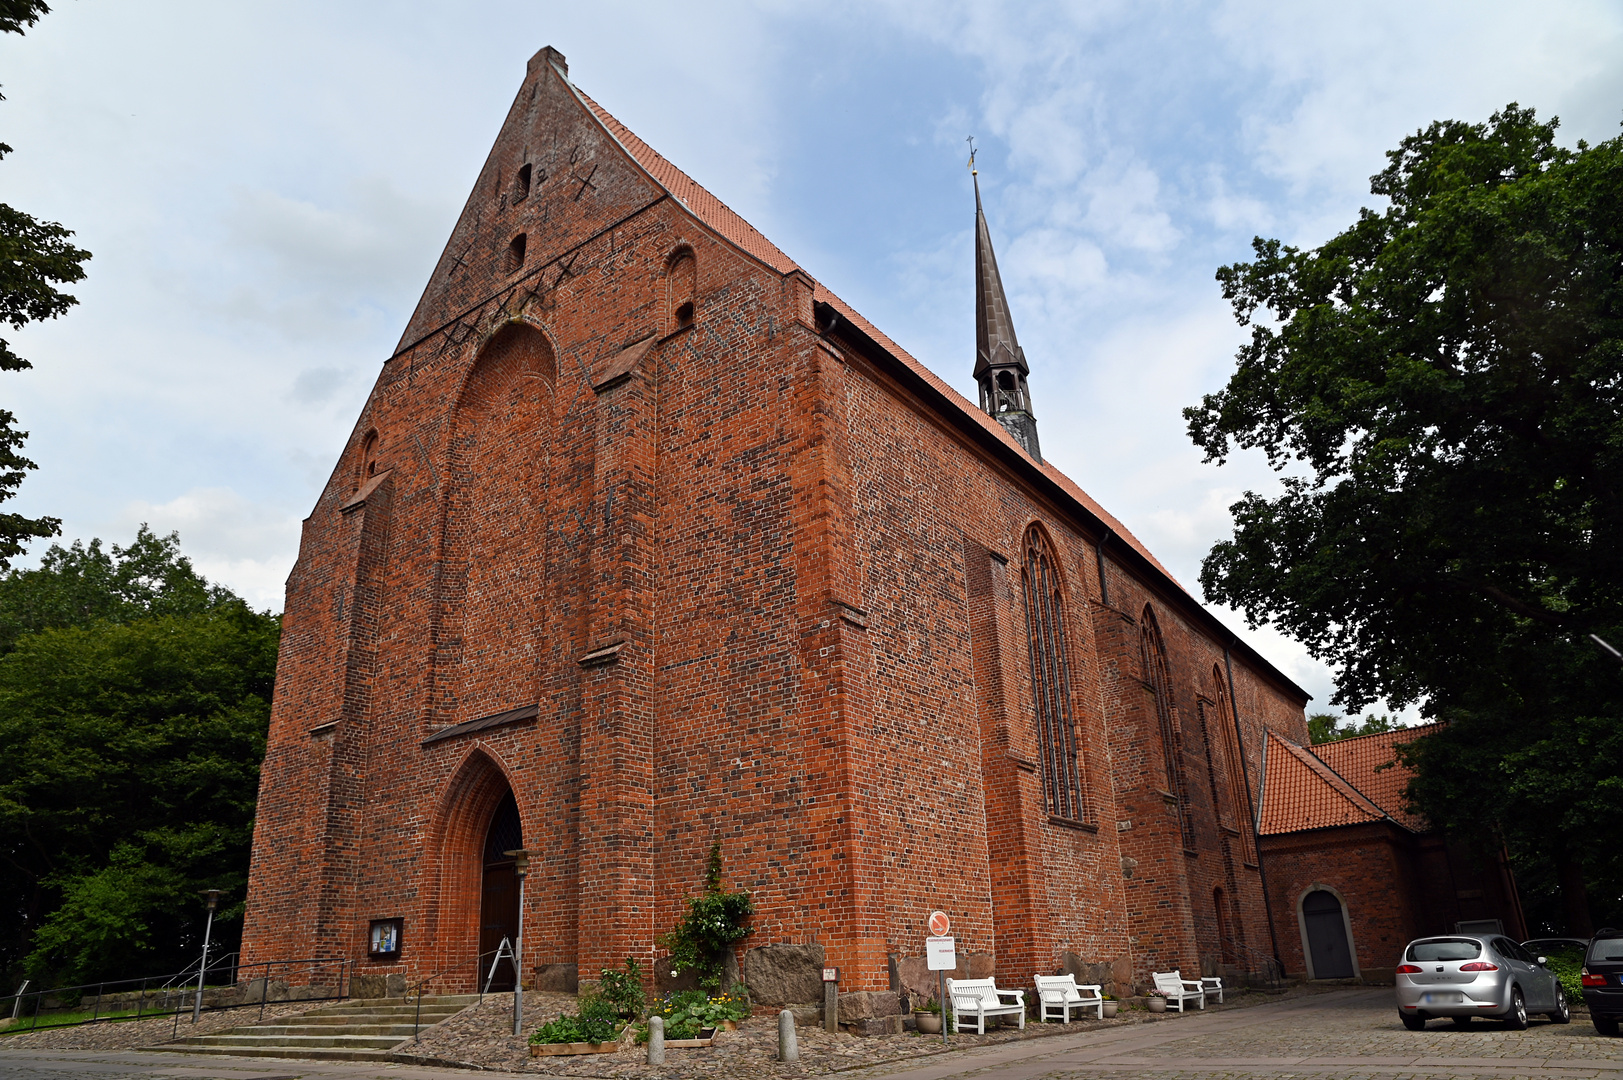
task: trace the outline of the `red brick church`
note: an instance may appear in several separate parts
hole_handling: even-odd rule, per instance
[[[977,402],[968,401],[570,83],[564,57],[550,48],[537,54],[398,348],[385,362],[338,465],[307,521],[291,579],[248,894],[244,960],[348,957],[369,973],[463,971],[522,921],[526,980],[586,975],[631,955],[650,962],[721,841],[728,886],[754,894],[754,931],[739,951],[814,945],[848,991],[888,991],[915,983],[931,909],[949,912],[966,968],[1028,988],[1034,972],[1086,970],[1125,991],[1155,969],[1254,971],[1274,951],[1254,825],[1266,730],[1305,743],[1304,693],[1209,614],[1120,523],[1041,456],[1034,396],[976,194]],[[369,957],[369,927],[398,919],[398,951]],[[509,850],[534,851],[520,912]]]

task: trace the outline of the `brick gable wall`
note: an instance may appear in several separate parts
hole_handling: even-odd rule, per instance
[[[244,936],[248,961],[322,955],[362,958],[370,918],[405,918],[402,966],[416,975],[473,968],[484,829],[510,786],[534,857],[528,885],[525,965],[576,964],[585,976],[630,954],[647,960],[700,882],[711,842],[723,842],[729,887],[750,889],[759,909],[748,945],[817,941],[850,990],[890,987],[893,961],[921,954],[924,917],[936,906],[952,913],[962,952],[980,954],[1012,985],[1073,956],[1134,972],[1222,963],[1213,889],[1231,898],[1231,937],[1267,951],[1261,888],[1233,820],[1223,829],[1223,747],[1208,772],[1200,700],[1227,655],[1183,595],[1104,555],[1087,520],[1035,488],[851,344],[816,324],[814,283],[799,270],[769,267],[718,234],[652,181],[544,59],[533,66],[396,355],[388,361],[306,530],[291,578]],[[1050,537],[1063,586],[1068,661],[1087,812],[1081,823],[1052,819],[1044,810],[1022,586],[1022,536],[1035,524]],[[1138,614],[1149,603],[1163,630],[1195,844],[1189,855],[1167,804],[1157,721],[1138,652]],[[1263,724],[1302,735],[1301,698],[1268,674],[1234,663],[1239,739],[1253,776]],[[451,727],[528,703],[539,715],[463,733]],[[668,272],[686,253],[693,280],[673,288]],[[531,192],[514,202],[520,165],[532,165]],[[510,267],[509,244],[525,233],[525,265]],[[678,323],[675,301],[692,300],[692,323]]]

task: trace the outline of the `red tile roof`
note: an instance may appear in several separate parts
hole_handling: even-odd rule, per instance
[[[1435,731],[1440,725],[1433,724],[1346,739],[1314,746],[1312,752],[1349,783],[1375,803],[1392,818],[1414,831],[1424,831],[1429,827],[1424,818],[1407,810],[1404,805],[1404,792],[1413,773],[1397,761],[1393,747]]]
[[[633,160],[693,216],[730,243],[782,275],[799,268],[798,264],[734,211],[638,137],[581,90],[569,82],[574,93]],[[824,286],[818,283],[814,299],[828,304],[946,397],[964,415],[1010,447],[1025,452],[995,419],[987,415]],[[1042,472],[1108,525],[1116,535],[1165,575],[1166,579],[1187,594],[1187,590],[1131,532],[1050,462],[1041,464]]]
[[[1265,742],[1262,808],[1258,825],[1258,835],[1271,835],[1384,820],[1387,816],[1380,807],[1359,792],[1306,749],[1269,730]]]

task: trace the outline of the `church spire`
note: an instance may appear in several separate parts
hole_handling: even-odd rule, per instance
[[[1017,341],[1009,308],[996,263],[986,219],[982,207],[972,148],[970,163],[976,196],[976,319],[977,353],[974,375],[980,389],[980,403],[983,410],[994,417],[1037,463],[1042,461],[1027,379],[1029,371],[1023,352]]]

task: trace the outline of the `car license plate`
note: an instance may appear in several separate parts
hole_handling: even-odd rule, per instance
[[[1457,993],[1435,992],[1422,993],[1422,1002],[1428,1004],[1458,1003],[1461,996]]]

